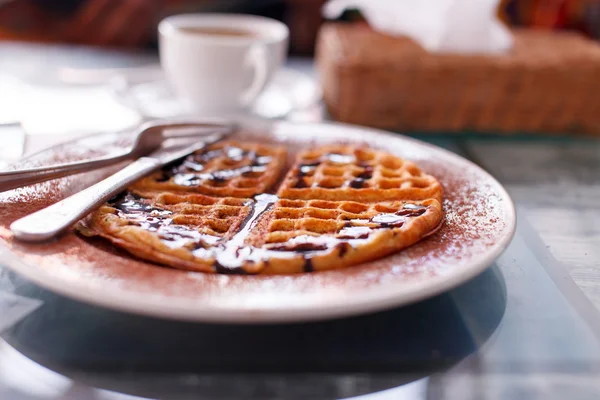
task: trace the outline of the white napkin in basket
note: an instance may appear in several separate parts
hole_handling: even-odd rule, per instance
[[[434,52],[469,53],[489,53],[494,54],[506,52],[512,47],[513,40],[509,30],[498,18],[496,13],[500,0],[331,0],[322,8],[325,18],[338,18],[346,9],[359,9],[372,28],[388,34],[411,37],[429,51]]]

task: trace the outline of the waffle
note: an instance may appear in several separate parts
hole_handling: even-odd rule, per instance
[[[213,260],[198,258],[193,255],[194,251],[204,247],[209,247],[232,237],[249,212],[253,200],[233,197],[216,198],[200,194],[185,194],[141,192],[130,189],[108,202],[90,216],[89,220],[85,222],[82,233],[89,234],[89,228],[93,233],[104,237],[142,259],[146,259],[177,268],[209,272],[215,271]]]
[[[210,195],[192,192],[188,185],[178,185],[176,179],[186,161],[165,169],[168,179],[163,180],[164,171],[142,180],[94,212],[85,222],[83,233],[100,235],[141,258],[176,268],[212,273],[263,274],[289,274],[347,267],[391,254],[415,243],[436,230],[442,221],[441,188],[436,179],[422,173],[414,164],[372,149],[347,146],[336,146],[310,150],[300,153],[276,195],[265,193],[277,179],[282,169],[263,172],[262,178],[269,172],[269,178],[259,179],[264,188],[242,188],[252,196],[239,196],[239,187],[231,183],[238,175],[219,188],[229,189],[226,195]],[[219,149],[219,155],[205,158],[200,171],[220,171],[227,164],[228,148],[250,149],[261,157],[270,157],[270,163],[282,166],[286,151],[273,147],[250,144],[229,143],[213,147],[203,154]],[[234,168],[252,164],[251,155],[248,160],[235,160]],[[195,191],[214,188],[200,183],[191,188]],[[395,186],[386,188],[386,181],[392,181]],[[303,187],[297,187],[301,177]],[[353,181],[361,181],[360,187]],[[164,184],[170,189],[162,190]]]
[[[133,186],[136,190],[143,191],[174,192],[185,192],[198,193],[216,196],[249,197],[265,192],[275,183],[285,162],[286,150],[280,146],[268,146],[255,143],[243,143],[232,141],[226,141],[214,144],[203,150],[189,156],[182,162],[167,167],[143,179]]]
[[[304,151],[298,155],[295,165],[289,172],[278,194],[281,198],[298,199],[346,200],[350,201],[369,202],[385,200],[421,200],[432,198],[441,201],[442,191],[439,182],[431,176],[424,173],[413,163],[387,153],[363,147],[337,145]]]

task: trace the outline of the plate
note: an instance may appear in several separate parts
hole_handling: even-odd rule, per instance
[[[409,304],[444,292],[472,278],[490,266],[510,242],[515,230],[515,213],[512,201],[502,186],[478,166],[446,150],[403,136],[380,131],[339,124],[239,120],[242,129],[238,138],[286,144],[292,152],[307,146],[340,142],[365,143],[414,161],[425,171],[437,177],[444,187],[445,224],[434,235],[399,253],[376,261],[345,269],[290,276],[230,276],[181,271],[158,266],[134,258],[100,239],[87,239],[70,232],[51,243],[36,245],[15,242],[7,227],[13,220],[49,204],[100,179],[112,171],[102,170],[45,183],[0,194],[0,259],[11,268],[43,287],[71,298],[117,310],[158,317],[192,321],[227,323],[278,323],[320,320],[368,313]],[[82,151],[65,148],[78,145],[73,142],[59,151],[39,152],[30,164],[42,164],[70,157],[82,157]]]
[[[142,74],[123,74],[116,76],[110,80],[109,88],[115,99],[124,105],[138,112],[144,118],[165,118],[191,114],[173,93],[165,80],[164,75],[158,66],[154,68],[146,68]],[[302,111],[318,105],[322,97],[322,93],[315,81],[308,76],[292,69],[284,68],[278,72],[262,94],[258,97],[250,111],[254,116],[269,119],[282,118],[294,111]]]

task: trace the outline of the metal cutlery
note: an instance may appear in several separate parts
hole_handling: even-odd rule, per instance
[[[50,206],[20,219],[12,223],[10,228],[15,237],[20,240],[30,242],[40,242],[53,238],[67,229],[73,224],[134,182],[165,165],[175,161],[203,148],[207,145],[223,139],[226,134],[216,134],[205,137],[202,143],[195,142],[191,145],[189,140],[183,144],[179,141],[167,141],[156,151],[148,156],[140,158],[123,169],[102,181],[88,188]]]
[[[212,121],[188,119],[168,119],[152,121],[140,126],[133,136],[133,143],[129,149],[114,155],[88,160],[54,165],[42,167],[0,172],[0,192],[70,175],[88,171],[145,155],[157,149],[163,141],[175,138],[201,137],[205,134],[221,133],[226,135],[234,131],[234,125],[225,121],[216,120]]]

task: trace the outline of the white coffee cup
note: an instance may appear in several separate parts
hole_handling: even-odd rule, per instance
[[[187,14],[172,16],[161,21],[159,25],[159,50],[161,64],[170,87],[190,112],[236,112],[248,108],[263,90],[277,71],[283,64],[287,55],[289,30],[283,23],[272,19],[257,16],[236,14],[209,14]]]

